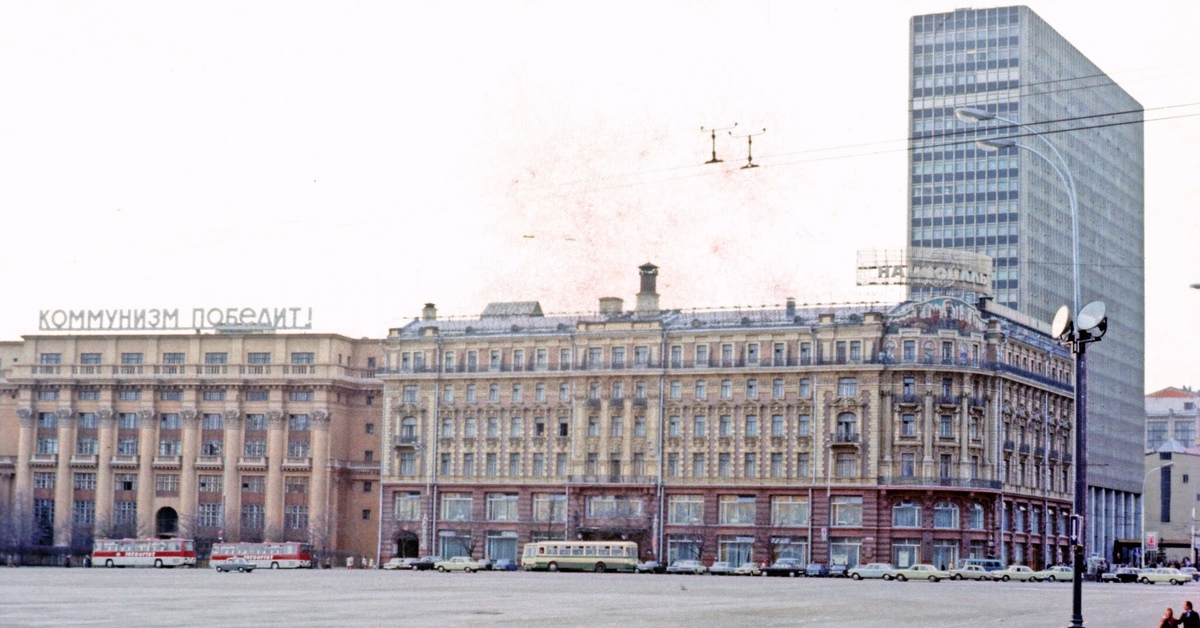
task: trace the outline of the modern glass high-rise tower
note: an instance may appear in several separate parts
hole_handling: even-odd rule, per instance
[[[1141,426],[1144,372],[1144,195],[1142,106],[1028,7],[1015,6],[915,16],[911,21],[909,246],[951,248],[986,254],[993,259],[993,300],[1047,324],[1060,306],[1073,302],[1072,216],[1065,184],[1050,163],[1058,160],[1046,140],[1062,155],[1074,180],[1078,196],[1081,304],[1100,299],[1108,305],[1109,327],[1103,341],[1088,348],[1089,391],[1088,552],[1112,558],[1113,540],[1139,538],[1142,457]],[[1037,448],[1013,451],[1010,464],[1044,470],[1069,463],[1066,459],[1038,460]],[[954,112],[961,107],[976,108],[1027,126],[1023,128],[995,120],[962,122]],[[974,142],[985,137],[1013,140],[1017,146],[985,151]],[[1005,408],[1000,411],[1042,414],[1041,408]],[[930,288],[913,288],[913,297],[922,297]]]

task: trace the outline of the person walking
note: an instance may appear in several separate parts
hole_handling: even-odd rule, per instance
[[[1184,605],[1184,609],[1177,621],[1177,625],[1183,628],[1200,628],[1200,615],[1193,608],[1191,601],[1185,601]]]
[[[1172,607],[1167,607],[1164,615],[1160,621],[1159,628],[1176,628],[1179,624],[1178,620],[1174,616]]]

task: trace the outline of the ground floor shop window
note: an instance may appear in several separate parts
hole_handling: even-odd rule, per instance
[[[808,549],[807,539],[803,538],[787,537],[775,537],[771,539],[772,549],[774,556],[770,556],[770,562],[787,559],[797,561],[803,563],[807,563],[809,554]]]
[[[497,532],[489,531],[487,534],[485,551],[486,557],[496,560],[500,560],[504,559],[512,561],[517,561],[517,533],[514,531],[503,531]]]
[[[458,556],[470,556],[472,547],[470,533],[466,531],[441,531],[439,534],[439,554],[442,559],[449,559]]]
[[[753,560],[753,555],[754,537],[736,536],[728,536],[726,537],[720,537],[718,541],[718,555],[717,560],[729,562],[731,565],[738,566],[742,564]]]
[[[897,539],[892,541],[892,564],[897,568],[906,568],[916,563],[920,562],[920,539]]]
[[[935,540],[933,550],[933,564],[941,569],[953,569],[957,564],[959,556],[959,545],[957,541],[949,540]]]
[[[702,556],[702,544],[701,540],[690,537],[669,537],[667,544],[667,560],[668,564],[676,562],[678,560],[700,560]]]
[[[860,563],[862,538],[838,537],[831,537],[830,542],[830,564],[844,564],[852,568]]]

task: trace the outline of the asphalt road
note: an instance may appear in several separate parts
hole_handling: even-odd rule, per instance
[[[364,570],[255,571],[249,574],[219,574],[211,569],[188,570],[45,568],[0,568],[0,626],[127,625],[181,626],[312,625],[430,625],[447,626],[510,624],[544,626],[643,625],[674,626],[1015,626],[1032,628],[1070,625],[1071,587],[1068,583],[891,582],[826,579],[567,573],[482,572],[476,574]],[[1084,618],[1088,628],[1156,626],[1166,605],[1180,611],[1185,598],[1200,604],[1200,585],[1084,584]]]

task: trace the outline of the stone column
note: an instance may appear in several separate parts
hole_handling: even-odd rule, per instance
[[[17,408],[20,426],[18,445],[18,455],[16,471],[15,498],[14,509],[19,517],[28,517],[32,521],[32,472],[29,463],[34,450],[36,429],[36,416],[32,408],[28,407]]]
[[[183,409],[180,413],[182,424],[181,462],[179,492],[179,531],[181,536],[193,536],[195,531],[198,505],[197,476],[195,465],[198,453],[198,428],[199,418],[196,409]]]
[[[332,522],[327,520],[327,505],[329,485],[329,444],[330,414],[324,410],[315,410],[312,414],[311,450],[312,458],[309,503],[309,519],[310,535],[316,545],[321,538],[328,537],[331,533]]]
[[[110,534],[113,512],[113,473],[111,467],[112,457],[114,453],[115,423],[115,415],[112,408],[104,407],[97,410],[98,428],[98,455],[95,500],[95,528],[97,536]]]
[[[224,432],[222,449],[223,463],[223,500],[224,540],[240,539],[241,486],[239,480],[238,467],[243,445],[242,425],[243,421],[240,410],[227,410],[224,414]]]
[[[282,465],[285,454],[285,435],[286,417],[281,410],[270,410],[267,414],[268,422],[267,467],[264,524],[264,536],[267,541],[282,541],[284,496]]]
[[[75,417],[70,406],[56,409],[58,432],[58,452],[55,489],[54,526],[54,545],[59,546],[66,546],[70,544],[72,527],[73,497],[73,480],[70,463],[71,454],[75,451]]]
[[[922,440],[923,452],[920,476],[926,478],[934,476],[933,444],[936,425],[934,394],[927,389],[924,398],[922,425],[923,423]]]
[[[139,419],[139,464],[137,494],[137,531],[139,536],[154,536],[156,531],[154,512],[155,486],[153,460],[158,450],[156,416],[152,409],[143,409],[138,411]]]

